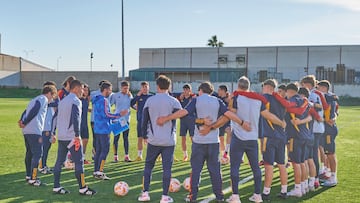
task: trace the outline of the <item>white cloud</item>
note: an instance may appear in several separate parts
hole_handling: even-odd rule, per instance
[[[358,0],[294,0],[298,2],[299,2],[315,4],[325,4],[335,6],[339,6],[352,11],[360,12],[360,1]]]

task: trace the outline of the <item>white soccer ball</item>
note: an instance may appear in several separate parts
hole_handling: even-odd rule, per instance
[[[190,191],[191,188],[190,177],[187,177],[183,182],[183,186],[185,190]]]
[[[179,180],[175,178],[171,178],[170,184],[169,187],[169,192],[178,192],[180,190],[181,186],[181,184]]]
[[[70,170],[74,169],[75,166],[74,163],[69,160],[66,160],[64,163],[65,170],[66,169]]]
[[[114,191],[115,195],[120,196],[125,196],[129,191],[129,187],[127,183],[123,181],[121,181],[117,182],[114,186]]]

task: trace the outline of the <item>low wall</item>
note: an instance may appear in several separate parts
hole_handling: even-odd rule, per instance
[[[339,96],[343,96],[360,97],[360,85],[350,85],[337,84],[333,85],[332,90],[335,94]],[[228,86],[228,90],[231,92],[237,89],[237,83],[225,82],[221,83],[212,83],[214,86],[215,91],[217,91],[219,85],[226,85]],[[175,82],[172,85],[172,92],[182,92],[182,88],[185,83]],[[131,81],[131,88],[132,90],[136,90],[140,89],[140,85],[142,81]],[[261,83],[256,83],[258,84],[251,84],[251,90],[258,92],[262,91],[261,90]],[[188,83],[192,86],[193,92],[197,93],[197,90],[198,86],[202,83],[198,82],[191,82],[193,83]],[[152,82],[149,82],[151,92],[156,92],[156,85],[155,81],[150,81]]]
[[[113,72],[107,71],[108,72],[97,71],[89,72],[91,71],[77,72],[66,71],[64,72],[59,72],[37,71],[22,71],[21,74],[21,86],[24,87],[32,88],[36,89],[40,89],[45,81],[52,81],[56,82],[58,90],[62,87],[62,83],[66,77],[73,75],[78,79],[88,84],[91,90],[98,89],[98,85],[101,80],[109,80],[113,85],[113,89],[116,90],[118,89],[118,72],[112,71]]]
[[[8,71],[0,71],[0,86],[7,87],[19,87],[20,85],[20,72]]]

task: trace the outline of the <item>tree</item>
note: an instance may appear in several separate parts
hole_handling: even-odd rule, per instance
[[[223,47],[224,43],[220,41],[217,40],[217,36],[216,35],[212,36],[208,41],[208,44],[206,45],[213,47]]]

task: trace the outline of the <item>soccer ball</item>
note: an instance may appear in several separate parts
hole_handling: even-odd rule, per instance
[[[72,170],[73,170],[75,166],[74,167],[74,163],[69,160],[67,160],[64,162],[64,165],[65,169]]]
[[[183,182],[183,186],[185,190],[190,191],[191,187],[190,181],[190,177],[187,177]]]
[[[170,192],[178,192],[180,190],[181,186],[181,184],[179,180],[175,178],[171,178],[169,189]]]
[[[116,183],[114,187],[114,191],[115,195],[120,196],[125,196],[129,191],[129,187],[127,183],[123,181],[120,181]]]

